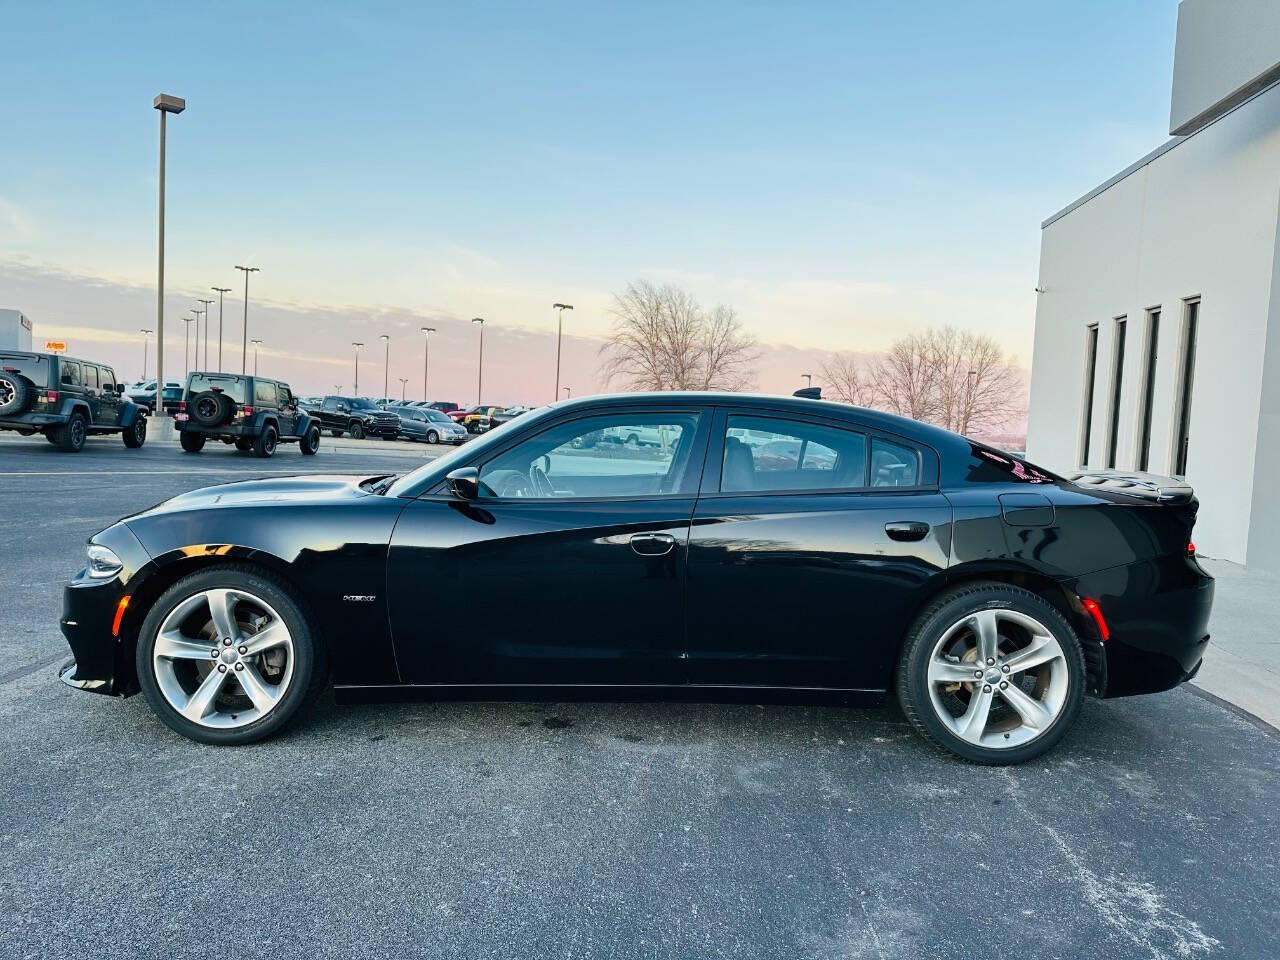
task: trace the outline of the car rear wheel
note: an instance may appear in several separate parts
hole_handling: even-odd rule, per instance
[[[917,619],[907,636],[899,667],[896,691],[905,714],[918,731],[960,758],[981,764],[1012,764],[1027,761],[1047,751],[1065,735],[1079,713],[1086,677],[1082,646],[1070,624],[1054,606],[1032,592],[1004,584],[990,583],[959,587],[939,597]]]
[[[309,456],[317,454],[321,436],[319,428],[313,425],[306,432],[299,440],[299,446],[302,454]]]
[[[181,447],[185,452],[192,453],[196,453],[200,452],[205,444],[206,437],[202,434],[184,431],[179,434]]]
[[[352,421],[349,426],[349,434],[352,439],[363,439],[364,435],[364,431],[362,425],[359,421]]]
[[[437,431],[433,430],[429,430],[426,435],[426,442],[429,444],[439,444],[439,435]]]
[[[250,452],[253,448],[253,440],[241,438],[233,441],[235,448],[242,452]]]
[[[0,416],[15,416],[25,411],[34,395],[30,382],[20,374],[0,372]]]
[[[343,435],[343,431],[339,430],[330,430],[331,436],[335,438],[339,438]]]
[[[132,449],[141,448],[145,442],[147,431],[147,418],[143,416],[137,416],[133,424],[122,431],[122,437],[125,447]]]
[[[83,413],[77,411],[72,413],[64,425],[54,428],[54,437],[56,445],[64,452],[79,452],[84,446],[87,436],[87,422]]]
[[[322,687],[325,677],[324,654],[293,591],[282,581],[263,571],[231,566],[195,573],[176,583],[156,601],[141,628],[135,657],[140,686],[153,711],[172,729],[198,742],[227,745],[253,742],[277,732]]]
[[[253,442],[253,451],[256,456],[263,458],[268,458],[274,455],[277,444],[277,434],[275,426],[268,424]]]

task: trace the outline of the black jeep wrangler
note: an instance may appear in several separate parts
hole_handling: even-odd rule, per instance
[[[54,354],[0,350],[0,429],[13,430],[26,437],[38,432],[62,450],[75,453],[82,449],[88,435],[120,432],[126,446],[132,449],[140,448],[146,440],[147,424],[146,410],[123,396],[124,386],[118,382],[111,366]]]
[[[288,384],[260,377],[211,372],[190,373],[174,419],[183,450],[190,453],[200,452],[207,439],[215,438],[242,451],[253,451],[258,457],[271,457],[279,443],[298,442],[303,455],[314,455],[319,447],[320,429],[311,416],[300,410]]]

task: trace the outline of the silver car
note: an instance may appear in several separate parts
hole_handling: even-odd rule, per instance
[[[424,441],[430,443],[444,443],[461,444],[469,438],[466,429],[438,410],[428,408],[399,405],[392,405],[384,408],[399,415],[401,419],[400,436],[405,439]]]

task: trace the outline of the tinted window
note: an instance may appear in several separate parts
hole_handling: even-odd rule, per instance
[[[487,497],[552,498],[658,496],[684,490],[698,417],[695,413],[639,414],[592,416],[563,423],[518,444],[481,467],[481,495]],[[634,445],[626,442],[633,434],[647,438]]]
[[[277,384],[277,396],[279,406],[284,407],[290,405],[293,399],[291,393],[290,388],[282,384]]]
[[[48,385],[49,363],[44,357],[22,357],[0,354],[0,368],[6,372],[19,374],[31,381],[34,386],[41,387]]]
[[[103,390],[114,392],[116,382],[114,373],[111,368],[100,368],[101,378],[101,386]]]
[[[425,410],[424,413],[426,419],[432,422],[452,422],[450,418],[444,414],[436,410]]]
[[[349,408],[353,410],[378,410],[378,407],[371,401],[365,398],[348,398],[346,402]]]
[[[919,452],[913,448],[878,438],[873,438],[871,446],[871,487],[914,487],[920,484],[921,469]]]
[[[96,391],[99,387],[99,378],[97,366],[85,363],[83,372],[84,374],[85,386]]]
[[[323,409],[327,411],[336,411],[339,403],[338,398],[330,396],[324,399],[323,405]]]
[[[254,385],[254,403],[261,404],[275,405],[277,398],[277,394],[275,384],[270,381],[255,380]]]
[[[221,392],[238,404],[242,404],[246,402],[245,392],[247,388],[244,378],[231,375],[224,375],[213,373],[192,374],[189,387],[189,396],[208,391]]]
[[[60,364],[60,384],[67,386],[78,386],[82,384],[81,373],[81,368],[79,362],[63,360]]]
[[[824,425],[779,419],[730,415],[728,419],[722,463],[721,490],[725,492],[771,492],[810,489],[857,488],[866,487],[866,436],[858,432]]]

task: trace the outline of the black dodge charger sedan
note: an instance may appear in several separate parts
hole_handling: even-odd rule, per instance
[[[88,562],[66,589],[61,627],[74,653],[61,678],[82,689],[126,697],[140,690],[164,723],[193,740],[242,744],[278,731],[328,681],[340,700],[395,696],[633,696],[719,698],[817,697],[849,702],[895,692],[908,719],[926,737],[971,762],[1015,763],[1043,753],[1068,731],[1086,694],[1108,697],[1166,690],[1196,674],[1205,650],[1214,582],[1197,564],[1191,538],[1197,502],[1184,484],[1148,475],[1086,474],[1069,480],[957,435],[900,417],[820,400],[724,394],[674,393],[599,397],[555,403],[403,476],[316,476],[231,483],[186,493],[113,525],[89,540]],[[424,589],[443,582],[477,603],[423,608]],[[598,440],[635,434],[648,442],[631,446]]]

